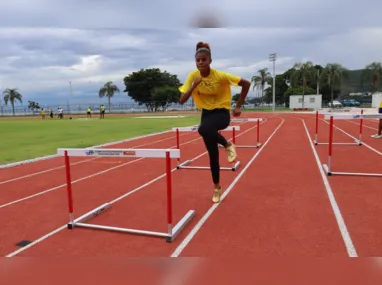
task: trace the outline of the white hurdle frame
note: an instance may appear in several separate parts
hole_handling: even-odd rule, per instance
[[[68,148],[66,149],[58,148],[58,155],[63,155],[65,159],[66,177],[68,198],[69,218],[68,229],[72,229],[75,227],[80,227],[104,230],[112,231],[165,238],[167,243],[173,242],[179,234],[191,221],[195,215],[195,210],[190,210],[173,228],[172,205],[172,197],[171,158],[180,158],[180,150],[176,149],[102,149],[92,148],[84,149]],[[113,202],[106,203],[88,212],[76,219],[74,219],[72,188],[69,156],[82,157],[96,156],[103,157],[122,157],[161,158],[165,158],[166,164],[167,192],[167,217],[168,229],[167,233],[163,232],[156,232],[152,231],[101,225],[91,224],[87,224],[86,222],[102,213],[111,207]]]
[[[235,145],[236,148],[258,148],[262,145],[260,142],[260,122],[264,121],[263,120],[262,118],[235,118],[231,120],[231,123],[236,123],[253,122],[257,122],[257,133],[256,144],[254,145],[244,145],[236,144],[236,139],[235,132],[233,132],[233,136],[232,141]]]
[[[194,160],[198,158],[199,157],[193,159],[184,161],[185,162],[180,163],[180,158],[179,156],[178,161],[177,169],[184,169],[205,170],[210,170],[210,166],[190,166],[188,165],[194,161]],[[172,128],[172,131],[176,132],[176,137],[177,149],[180,150],[179,132],[194,132],[198,130],[199,126],[195,126],[191,127],[178,127]],[[236,171],[240,165],[241,161],[236,161],[234,165],[231,167],[220,167],[220,170],[225,170]],[[223,130],[221,131],[232,131],[234,137],[236,130],[240,130],[240,126],[229,126]]]
[[[363,121],[361,117],[360,121],[359,138],[354,140],[354,142],[341,142],[333,143],[332,141],[332,144],[339,145],[345,145],[354,146],[354,145],[358,146],[362,146],[362,139],[363,125]],[[327,145],[330,143],[328,142],[318,142],[318,124],[319,120],[318,116],[319,114],[323,114],[326,116],[330,116],[334,115],[327,112],[322,112],[316,111],[316,117],[315,134],[315,138],[313,141],[315,145]],[[344,113],[340,113],[342,114],[335,114],[335,116],[340,115],[344,115]],[[363,110],[361,110],[361,115],[363,114]]]
[[[325,120],[330,120],[329,136],[328,151],[328,160],[327,164],[323,164],[323,168],[325,172],[328,176],[336,175],[355,176],[365,176],[382,177],[382,173],[366,173],[346,172],[342,172],[332,171],[331,165],[332,161],[333,145],[333,134],[334,116],[332,115],[325,115]],[[347,119],[345,120],[354,119],[370,119],[377,118],[382,119],[382,114],[363,114],[359,115],[343,114],[334,115],[336,119]]]

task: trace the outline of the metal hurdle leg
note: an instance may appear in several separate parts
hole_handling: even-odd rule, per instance
[[[201,155],[193,159],[182,162],[178,161],[177,169],[184,169],[203,170],[210,170],[210,166],[190,166],[190,164],[197,160]],[[195,127],[186,127],[172,128],[173,131],[176,132],[176,137],[177,147],[178,151],[180,149],[179,132],[189,132],[196,131],[198,130],[198,126],[193,126]],[[220,170],[224,170],[235,171],[237,170],[241,163],[240,161],[236,161],[233,165],[232,167],[220,167]],[[237,130],[240,130],[240,126],[229,126],[225,129],[221,131],[232,131],[233,133]]]
[[[177,168],[180,169],[186,169],[203,170],[210,170],[210,167],[208,166],[187,166],[190,164],[195,160],[188,160],[184,162],[177,165]],[[238,161],[231,167],[220,167],[220,170],[227,170],[236,171],[242,162]]]
[[[232,119],[231,122],[257,122],[257,130],[256,132],[257,136],[256,140],[257,140],[255,145],[244,145],[236,144],[236,140],[235,133],[233,133],[233,143],[234,143],[236,148],[258,148],[262,145],[260,142],[260,122],[264,121],[263,120],[262,118],[238,118],[236,119]]]
[[[362,144],[362,127],[363,121],[361,118],[360,123],[360,129],[359,138],[354,140],[354,142],[336,142],[338,143],[331,142],[332,145],[344,145],[355,146],[353,145],[361,146]],[[316,145],[327,145],[330,143],[328,142],[318,142],[318,124],[319,120],[318,115],[319,115],[319,111],[316,111],[316,115],[315,134],[315,138],[312,142]],[[332,115],[325,112],[321,112],[321,114],[325,114]],[[361,110],[361,114],[363,114],[363,110]]]
[[[180,151],[176,149],[95,149],[87,148],[89,149],[58,149],[58,154],[65,156],[66,173],[69,213],[69,222],[67,226],[69,230],[79,227],[103,230],[150,236],[165,238],[166,242],[173,242],[179,234],[191,221],[195,215],[195,210],[189,210],[177,224],[173,227],[172,206],[172,197],[171,158],[180,158]],[[127,194],[123,195],[112,202],[106,203],[92,210],[78,218],[74,219],[73,203],[70,172],[69,156],[85,156],[120,157],[140,157],[165,158],[166,162],[167,196],[167,232],[160,232],[118,227],[85,223],[88,221],[104,212],[110,208],[111,204],[127,196]]]
[[[328,150],[328,160],[327,164],[323,164],[323,168],[325,172],[328,176],[336,175],[351,176],[361,176],[382,177],[382,173],[364,173],[350,172],[346,172],[332,171],[331,165],[332,161],[333,145],[333,131],[334,125],[333,120],[334,122],[334,117],[333,115],[329,116],[330,115],[326,116],[325,115],[325,119],[330,119],[329,137]],[[336,115],[336,119],[356,119],[360,118],[362,120],[366,118],[382,118],[382,114],[378,115],[373,114],[369,114],[367,115]]]

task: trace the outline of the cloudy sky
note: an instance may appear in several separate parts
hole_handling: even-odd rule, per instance
[[[142,68],[157,67],[177,75],[182,82],[195,66],[193,59],[196,42],[205,40],[211,44],[213,60],[212,66],[250,79],[261,68],[268,67],[272,72],[272,66],[268,58],[270,53],[277,52],[276,74],[289,69],[295,62],[309,60],[322,65],[331,62],[337,62],[350,69],[359,69],[374,61],[382,61],[382,22],[380,15],[382,1],[374,0],[358,1],[332,0],[310,1],[303,0],[273,1],[239,0],[226,2],[221,0],[185,2],[170,0],[152,1],[111,0],[107,1],[91,0],[14,0],[0,2],[0,90],[17,87],[24,98],[24,106],[30,99],[43,104],[66,104],[69,98],[71,103],[90,102],[97,104],[107,102],[97,97],[97,91],[106,81],[112,80],[123,90],[123,77]],[[212,29],[198,29],[193,27],[198,19],[211,17],[211,14],[222,28]],[[115,97],[114,102],[127,102],[130,98],[122,92]],[[72,86],[73,95],[70,99],[70,81]]]

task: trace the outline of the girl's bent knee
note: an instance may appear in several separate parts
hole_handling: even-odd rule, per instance
[[[205,125],[200,125],[198,129],[198,133],[203,137],[207,137],[209,135],[210,131]]]

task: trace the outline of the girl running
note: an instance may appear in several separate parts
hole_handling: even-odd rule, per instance
[[[234,144],[218,133],[229,126],[230,122],[230,118],[231,100],[232,96],[231,91],[231,85],[242,87],[240,98],[237,102],[233,111],[233,116],[238,117],[241,113],[241,107],[248,93],[250,86],[250,82],[238,76],[223,72],[210,67],[212,62],[211,49],[209,43],[199,42],[196,46],[195,60],[197,69],[191,72],[183,85],[179,89],[181,93],[180,102],[182,104],[186,103],[191,95],[197,108],[202,110],[201,117],[201,122],[199,126],[198,131],[203,139],[209,155],[212,178],[214,186],[214,192],[212,200],[215,203],[220,202],[221,192],[219,154],[218,144],[222,144],[227,152],[229,164],[235,162],[237,156]]]

